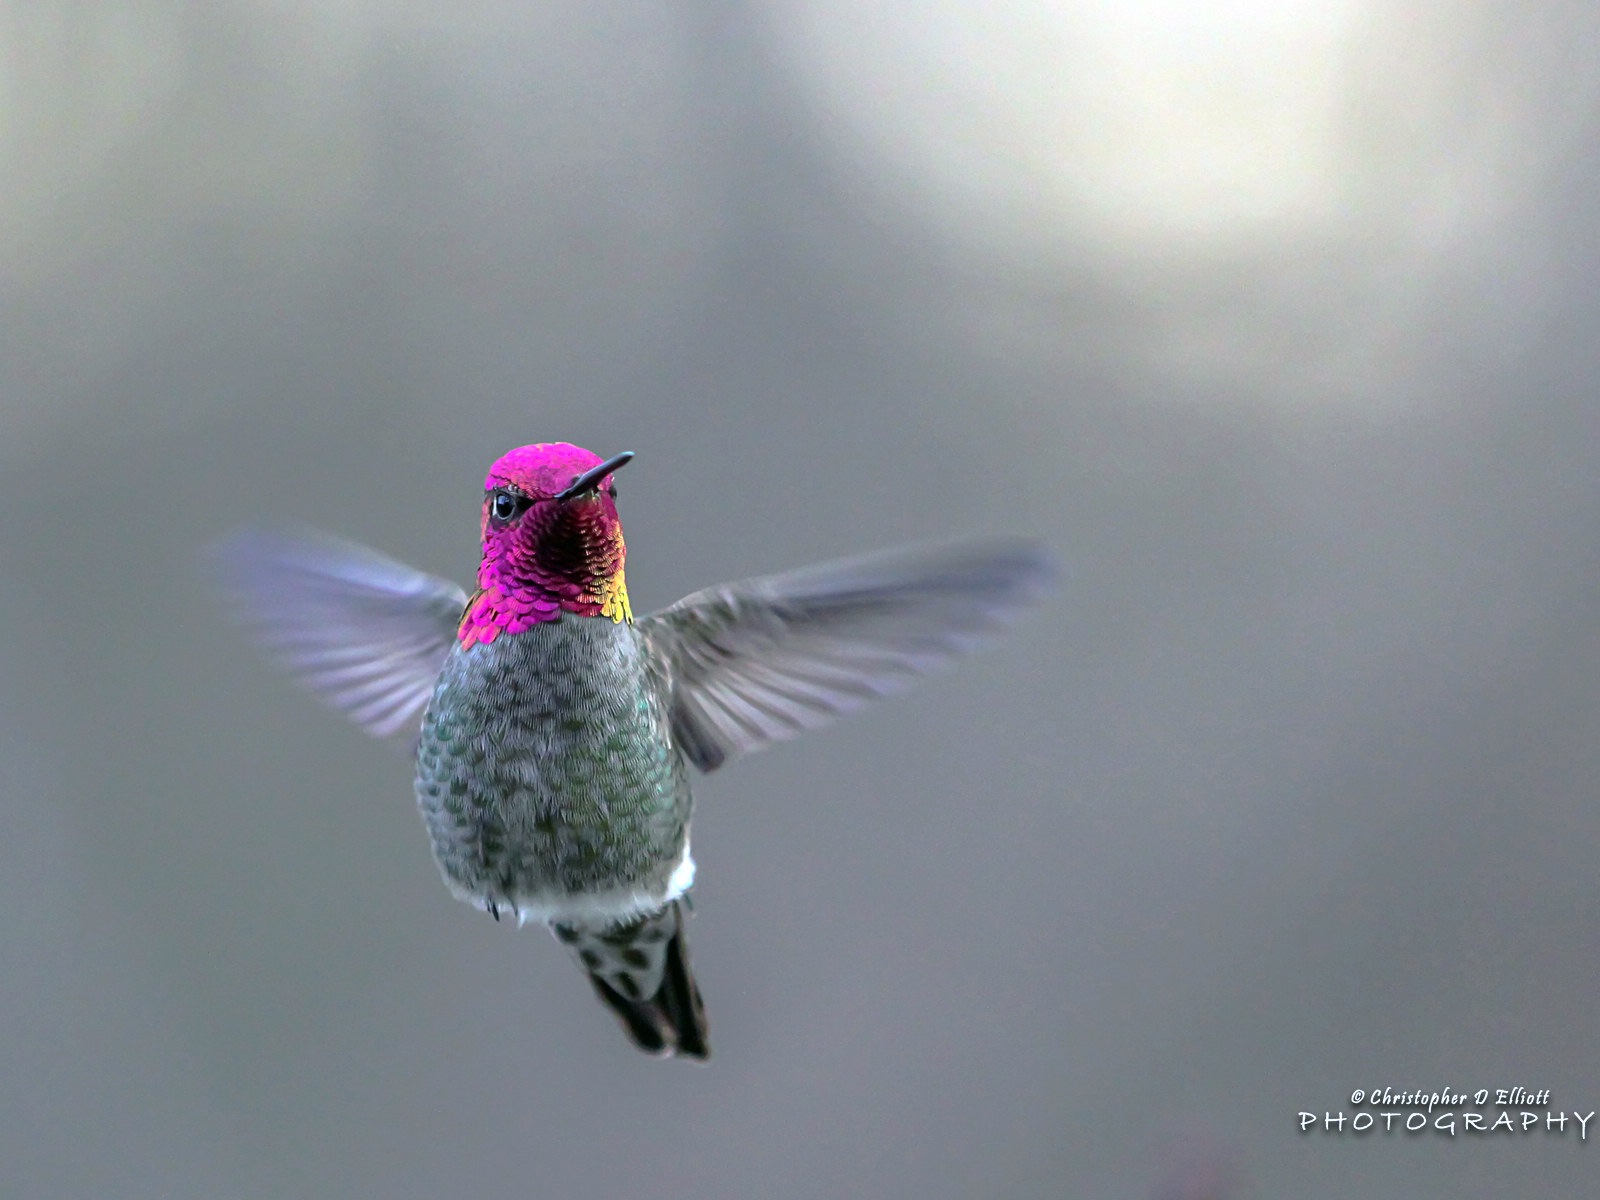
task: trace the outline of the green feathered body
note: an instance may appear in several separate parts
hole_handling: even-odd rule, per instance
[[[507,909],[522,918],[597,926],[660,910],[693,881],[688,842],[691,796],[685,763],[673,744],[664,679],[632,623],[567,614],[490,642],[452,648],[426,711],[417,752],[416,793],[445,880],[458,896],[495,914]]]

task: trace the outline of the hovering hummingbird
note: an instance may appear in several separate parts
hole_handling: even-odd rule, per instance
[[[624,578],[625,548],[612,476],[634,457],[629,451],[605,460],[569,443],[543,443],[514,449],[496,462],[485,479],[481,518],[482,557],[474,594],[364,548],[322,536],[243,533],[218,547],[224,578],[267,644],[303,682],[373,735],[404,739],[415,751],[415,792],[444,881],[457,897],[493,915],[543,922],[575,952],[596,993],[645,1052],[707,1059],[706,1016],[685,945],[683,910],[696,870],[690,851],[691,767],[709,773],[734,756],[795,736],[903,686],[1021,608],[1050,577],[1047,559],[1027,542],[995,541],[865,556],[707,589],[635,622]]]

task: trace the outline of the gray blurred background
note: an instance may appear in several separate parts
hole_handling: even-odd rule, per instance
[[[1600,212],[1600,8],[1385,0],[662,4],[255,0],[205,5],[60,1],[0,8],[0,1187],[3,1197],[1122,1197],[1179,1200],[1588,1194],[1596,1149],[1567,1136],[1302,1136],[1296,1113],[1346,1109],[1353,1088],[1550,1088],[1552,1110],[1600,1109],[1595,1053],[1600,751]],[[716,1057],[707,1071],[638,1056],[545,933],[497,926],[448,898],[430,861],[403,759],[303,697],[227,627],[193,554],[240,522],[307,521],[465,581],[473,573],[481,475],[505,448],[544,439],[640,453],[621,483],[634,607],[646,612],[706,583],[917,538],[1012,529],[1045,538],[1064,565],[1061,590],[1013,636],[902,701],[718,773],[699,788],[694,958],[709,1004]]]

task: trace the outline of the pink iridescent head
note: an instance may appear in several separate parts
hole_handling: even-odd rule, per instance
[[[631,451],[604,461],[588,450],[566,443],[543,443],[515,448],[497,461],[486,476],[481,525],[483,550],[477,589],[460,624],[459,637],[463,646],[492,642],[500,633],[519,633],[534,625],[559,619],[563,613],[632,622],[624,578],[625,544],[617,512],[612,474],[632,458]]]

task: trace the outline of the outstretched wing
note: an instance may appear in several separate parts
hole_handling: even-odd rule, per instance
[[[302,683],[375,736],[413,735],[450,648],[467,598],[461,588],[355,544],[312,532],[297,535],[251,531],[237,534],[213,548],[221,585],[237,600],[241,614],[268,648]]]
[[[708,772],[735,755],[798,736],[876,698],[904,690],[917,677],[969,648],[982,635],[1015,615],[1041,592],[1054,573],[1047,557],[1030,542],[990,541],[929,548],[914,548],[836,561],[792,572],[707,589],[641,621],[641,631],[667,667],[675,738],[691,762]]]

